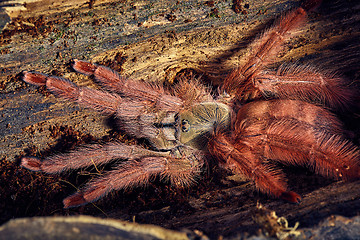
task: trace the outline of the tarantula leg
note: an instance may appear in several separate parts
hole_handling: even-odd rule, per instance
[[[151,112],[147,112],[146,103],[136,100],[124,99],[117,95],[85,87],[79,87],[65,78],[44,75],[40,73],[24,72],[23,81],[39,86],[44,85],[53,93],[58,96],[78,103],[86,107],[92,108],[106,114],[115,114],[119,119],[127,133],[138,138],[156,138],[158,134],[158,130],[154,127],[153,123],[157,121],[157,115]]]
[[[116,72],[111,69],[104,66],[98,65],[83,61],[78,60],[74,60],[74,64],[73,66],[74,70],[87,75],[93,75],[100,83],[103,87],[109,90],[122,94],[127,97],[128,97],[142,101],[151,101],[157,108],[165,110],[171,110],[176,111],[180,109],[183,103],[181,99],[175,96],[166,93],[162,87],[158,86],[154,86],[144,82],[132,80],[125,78],[121,76]]]
[[[268,122],[265,127],[264,136],[265,141],[259,144],[263,149],[263,156],[286,164],[308,166],[313,167],[316,173],[326,176],[348,180],[356,179],[360,177],[360,164],[359,166],[360,153],[359,149],[353,144],[341,135],[331,133],[318,128],[314,128],[309,126],[304,126],[303,123],[297,122],[292,119],[282,119],[284,120],[273,122]],[[257,128],[264,127],[261,122]]]
[[[85,87],[79,87],[67,79],[53,76],[48,76],[40,73],[28,72],[24,71],[23,74],[23,79],[25,82],[39,86],[45,85],[53,94],[62,98],[67,99],[80,104],[97,110],[107,114],[111,114],[115,113],[118,108],[124,101],[122,98],[114,94],[109,93]]]
[[[135,145],[130,146],[122,143],[111,143],[104,145],[90,145],[82,147],[75,151],[50,157],[43,161],[34,157],[24,157],[21,161],[21,166],[33,171],[42,171],[48,173],[54,174],[70,170],[96,165],[105,164],[117,158],[129,160],[121,164],[115,169],[96,179],[88,183],[85,188],[64,200],[64,204],[66,208],[80,205],[95,201],[112,190],[125,189],[141,185],[145,185],[153,176],[159,175],[163,178],[168,179],[173,185],[180,186],[188,186],[194,182],[195,177],[199,174],[201,166],[203,165],[202,154],[197,151],[184,149],[181,151],[169,152],[171,151],[162,152],[149,150]]]
[[[218,132],[209,143],[209,151],[221,161],[221,165],[243,175],[254,182],[256,186],[261,192],[278,197],[284,198],[286,200],[292,202],[299,202],[301,198],[299,195],[293,192],[288,192],[284,174],[280,170],[269,164],[266,165],[261,162],[259,157],[255,152],[252,147],[245,142],[238,141],[234,142],[227,136]]]
[[[95,201],[108,193],[113,190],[120,189],[124,189],[136,186],[141,184],[144,185],[149,181],[151,177],[160,173],[165,170],[166,163],[166,159],[162,157],[150,157],[146,158],[142,158],[140,162],[134,161],[129,161],[124,163],[114,170],[108,172],[103,176],[96,179],[88,183],[86,187],[78,192],[68,197],[63,200],[64,208],[74,207]]]
[[[266,98],[273,97],[283,99],[297,99],[313,103],[313,102],[328,106],[333,109],[348,109],[352,106],[354,106],[354,101],[356,92],[348,86],[346,84],[343,79],[330,73],[322,73],[317,71],[309,66],[283,65],[276,71],[263,71],[254,78],[255,85]]]
[[[144,157],[137,161],[133,160],[123,163],[115,169],[96,179],[88,183],[84,188],[63,200],[64,208],[74,207],[95,201],[113,190],[127,189],[142,185],[146,185],[152,177],[159,175],[163,178],[167,178],[174,184],[180,186],[187,186],[192,183],[195,175],[198,174],[197,167],[193,165],[185,159],[180,159],[169,157]]]
[[[164,153],[145,149],[135,145],[130,146],[122,143],[115,142],[103,145],[95,144],[84,146],[72,152],[55,155],[48,158],[42,161],[35,157],[23,157],[21,161],[21,166],[33,171],[41,171],[53,174],[75,169],[86,167],[93,165],[97,166],[98,165],[107,163],[116,158],[127,159],[135,159],[150,155],[153,156],[159,156],[164,155]]]
[[[225,166],[230,167],[254,181],[258,189],[262,192],[291,201],[297,202],[299,198],[297,194],[291,192],[287,192],[283,174],[271,164],[270,160],[289,165],[299,165],[313,167],[316,173],[326,176],[348,180],[360,178],[360,167],[359,163],[360,155],[359,149],[341,135],[340,126],[336,126],[337,121],[330,113],[319,107],[301,101],[281,100],[249,103],[239,110],[234,130],[230,137],[218,132],[210,142],[209,149]]]
[[[43,170],[41,168],[42,163],[40,159],[35,157],[23,157],[21,160],[21,164],[19,165],[29,170],[34,171],[39,171]]]
[[[341,126],[337,124],[338,120],[329,112],[317,106],[300,101],[290,100],[274,100],[272,101],[260,101],[248,104],[238,112],[237,119],[233,133],[233,138],[240,142],[244,142],[256,152],[265,159],[269,159],[290,165],[299,165],[312,167],[317,173],[335,178],[354,179],[360,177],[360,164],[359,166],[360,153],[359,149],[342,135]]]
[[[280,198],[286,201],[293,203],[300,203],[301,201],[301,196],[295,192],[291,191],[287,191],[289,192],[285,192],[280,195]]]
[[[254,85],[253,77],[256,76],[263,67],[271,63],[279,50],[279,49],[290,33],[300,25],[306,19],[306,12],[302,7],[290,12],[280,19],[277,24],[263,34],[254,44],[252,52],[245,62],[245,64],[232,71],[225,79],[221,89],[231,95],[236,95],[236,98],[240,100],[247,101],[249,97],[256,98],[260,96],[260,94]],[[252,91],[252,95],[248,93]]]

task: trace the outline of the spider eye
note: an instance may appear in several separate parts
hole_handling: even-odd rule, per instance
[[[182,132],[188,132],[190,129],[190,125],[188,120],[183,119],[181,122],[181,128]]]

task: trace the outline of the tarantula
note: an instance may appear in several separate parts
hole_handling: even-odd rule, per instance
[[[207,88],[194,79],[181,80],[173,89],[166,89],[161,86],[125,78],[106,67],[75,59],[73,67],[77,72],[94,77],[106,91],[77,86],[66,79],[34,72],[23,72],[23,78],[25,82],[40,86],[45,84],[47,89],[57,96],[97,110],[105,114],[114,115],[122,128],[128,135],[140,139],[147,139],[150,144],[150,149],[137,145],[130,146],[119,142],[87,145],[70,152],[51,156],[44,161],[34,157],[23,157],[20,164],[27,169],[53,174],[93,165],[104,164],[116,159],[128,160],[118,162],[116,168],[91,181],[84,188],[63,200],[65,208],[82,205],[97,200],[111,191],[133,187],[145,184],[155,176],[159,176],[178,186],[189,186],[194,182],[207,161],[207,156],[212,155],[220,166],[242,175],[254,182],[257,189],[261,192],[293,202],[299,202],[301,198],[296,192],[288,191],[284,173],[278,168],[276,163],[307,166],[312,168],[318,173],[326,176],[348,180],[360,178],[359,149],[351,142],[345,138],[342,124],[333,112],[340,111],[354,103],[355,93],[341,78],[315,70],[309,66],[283,65],[277,70],[268,69],[280,47],[291,34],[305,19],[308,11],[312,8],[305,4],[282,17],[274,25],[257,39],[252,47],[252,53],[243,64],[231,72],[223,81],[216,97]]]

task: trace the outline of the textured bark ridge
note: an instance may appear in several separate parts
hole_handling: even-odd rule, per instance
[[[11,1],[0,3],[1,11],[9,13],[11,20],[0,34],[0,198],[1,224],[13,218],[37,216],[84,214],[160,225],[167,228],[199,230],[214,238],[220,235],[231,236],[246,232],[254,233],[261,227],[253,220],[258,202],[286,218],[292,227],[298,221],[301,228],[311,227],[332,215],[354,217],[359,215],[360,201],[360,181],[344,182],[324,179],[302,168],[286,168],[285,172],[289,180],[288,185],[302,196],[302,202],[296,205],[258,194],[246,183],[237,181],[216,168],[205,174],[192,189],[177,190],[155,180],[146,188],[114,193],[106,198],[86,207],[63,210],[61,200],[77,190],[71,184],[78,186],[90,179],[92,175],[101,174],[103,169],[86,169],[80,172],[58,177],[35,173],[19,168],[17,160],[26,155],[47,156],[89,143],[116,140],[134,144],[117,130],[110,118],[101,115],[94,111],[58,100],[41,87],[37,88],[20,81],[20,71],[35,71],[65,77],[80,86],[96,87],[91,78],[72,72],[69,66],[73,59],[85,60],[108,66],[127,77],[170,85],[177,80],[177,76],[195,73],[204,81],[216,85],[233,69],[245,60],[251,51],[250,46],[260,33],[267,29],[278,16],[290,9],[300,6],[300,2],[288,1],[199,1],[75,1],[39,1],[29,1],[24,5]],[[330,1],[324,1],[315,13],[311,13],[306,24],[285,45],[273,65],[279,65],[285,61],[316,66],[320,70],[325,69],[331,77],[335,73],[348,79],[350,86],[356,88],[360,74],[360,46],[358,42],[360,34],[360,5],[355,1]],[[358,145],[358,113],[343,113],[339,114],[349,132],[348,136]],[[294,76],[310,69],[292,68]]]

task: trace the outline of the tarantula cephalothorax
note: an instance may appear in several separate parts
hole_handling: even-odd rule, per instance
[[[308,66],[284,65],[275,71],[266,68],[277,53],[280,46],[293,30],[303,22],[310,7],[305,5],[280,18],[274,26],[260,36],[253,46],[252,53],[243,64],[229,74],[219,88],[220,95],[215,97],[211,95],[209,90],[193,79],[183,80],[171,91],[159,86],[127,79],[108,68],[76,59],[73,68],[78,72],[93,76],[106,91],[101,91],[78,86],[65,79],[32,72],[24,72],[23,81],[37,85],[45,85],[53,93],[58,96],[97,110],[103,113],[115,115],[120,125],[130,136],[147,139],[152,146],[151,150],[135,145],[131,146],[118,142],[83,146],[74,151],[52,156],[43,161],[33,157],[22,157],[21,165],[27,169],[49,173],[57,173],[88,166],[107,163],[114,159],[128,160],[118,162],[117,167],[98,178],[89,182],[84,188],[63,200],[65,207],[70,207],[85,204],[96,200],[113,190],[128,188],[145,184],[155,175],[168,179],[172,183],[179,186],[189,186],[199,173],[205,162],[208,154],[212,155],[222,167],[230,169],[235,173],[241,174],[254,182],[257,189],[267,194],[294,202],[300,202],[300,195],[287,190],[285,176],[273,161],[291,165],[305,165],[315,169],[317,173],[335,178],[354,179],[360,177],[359,149],[344,137],[342,124],[328,109],[338,111],[352,104],[355,93],[347,87],[345,82],[340,78],[317,71]]]

